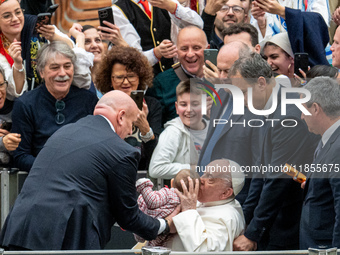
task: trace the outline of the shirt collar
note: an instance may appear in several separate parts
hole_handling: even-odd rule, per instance
[[[340,125],[340,119],[336,122],[326,130],[322,136],[322,145],[323,143],[322,147],[326,144],[332,135]]]

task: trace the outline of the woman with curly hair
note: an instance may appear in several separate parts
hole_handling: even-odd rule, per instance
[[[152,85],[153,77],[153,70],[146,57],[136,49],[131,47],[123,47],[113,46],[102,59],[99,67],[97,70],[95,83],[98,90],[104,94],[112,90],[120,90],[129,95],[135,90],[145,90]],[[140,149],[141,151],[141,159],[139,165],[139,170],[144,170],[148,168],[152,153],[157,144],[159,135],[162,129],[161,126],[161,106],[157,99],[151,97],[145,96],[143,102],[143,106],[138,118],[134,125],[133,133],[125,139],[131,145]]]

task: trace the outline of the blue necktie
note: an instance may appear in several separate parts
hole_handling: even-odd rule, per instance
[[[323,145],[322,140],[320,140],[317,147],[316,148],[315,152],[314,153],[314,162],[316,158],[321,150]]]
[[[211,158],[212,152],[215,146],[222,131],[225,126],[224,124],[218,124],[215,128],[213,133],[210,139],[202,157],[201,161],[199,165],[202,167],[206,166],[211,162]],[[227,108],[224,113],[221,117],[221,119],[225,119],[229,120],[233,107],[233,98],[231,95],[229,100]],[[203,173],[204,172],[200,171],[199,175],[203,175]]]

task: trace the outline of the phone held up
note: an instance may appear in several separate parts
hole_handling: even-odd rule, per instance
[[[34,30],[34,34],[38,34],[38,30],[41,26],[46,25],[50,25],[51,23],[51,13],[41,13],[37,15],[37,19]]]
[[[216,66],[217,64],[217,60],[218,50],[216,49],[205,49],[204,52],[204,63],[207,59],[208,60]],[[205,64],[208,68],[212,70],[212,69],[209,65],[205,63]]]
[[[142,110],[143,104],[144,95],[144,91],[142,90],[133,90],[135,91],[131,91],[131,95],[130,95],[131,97],[135,102],[140,110]]]
[[[114,19],[113,14],[112,7],[105,7],[107,8],[102,8],[98,10],[98,14],[100,23],[100,26],[104,27],[108,27],[109,26],[105,25],[103,21],[107,21],[112,24],[114,24]],[[103,31],[101,32],[106,33],[108,33],[109,32]]]
[[[304,78],[300,72],[299,69],[300,69],[306,73],[308,70],[309,62],[308,57],[308,53],[295,53],[294,56],[294,73],[299,76],[299,77]]]

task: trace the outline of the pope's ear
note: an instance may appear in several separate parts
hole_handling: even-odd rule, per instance
[[[227,199],[233,195],[234,194],[233,189],[234,188],[227,188],[221,195],[221,200],[223,200]]]

